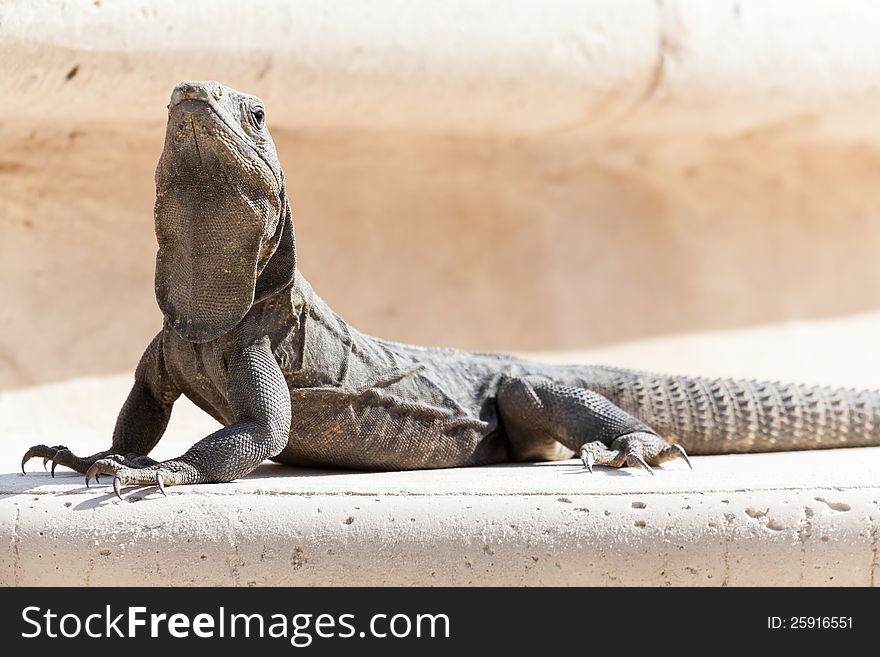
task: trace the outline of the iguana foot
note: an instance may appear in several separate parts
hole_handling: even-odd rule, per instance
[[[130,467],[138,468],[153,465],[156,461],[145,456],[138,456],[131,454],[123,456],[107,451],[98,453],[84,458],[74,455],[66,446],[60,445],[49,447],[42,445],[37,445],[29,449],[24,455],[21,462],[22,472],[26,474],[24,465],[33,457],[43,457],[44,470],[47,463],[51,461],[52,465],[50,471],[53,477],[57,466],[62,465],[84,474],[95,462],[101,459],[112,459]]]
[[[118,457],[100,459],[90,466],[85,474],[87,487],[92,479],[98,480],[99,475],[113,475],[113,488],[116,495],[121,501],[121,487],[129,485],[144,485],[157,486],[162,494],[167,496],[165,486],[184,483],[188,483],[185,475],[151,459],[151,463],[144,465],[134,464]]]
[[[26,474],[25,469],[25,465],[31,458],[38,457],[42,457],[44,469],[46,469],[46,465],[51,461],[51,476],[55,477],[55,470],[58,465],[62,465],[82,473],[96,460],[107,454],[104,452],[89,457],[83,458],[75,456],[65,445],[58,445],[50,447],[43,445],[36,445],[27,450],[22,459],[21,464],[22,473]]]
[[[620,437],[614,440],[609,447],[598,441],[587,443],[580,448],[580,455],[585,467],[592,473],[592,465],[604,465],[612,467],[641,467],[653,475],[652,467],[673,459],[681,458],[692,468],[691,464],[684,448],[676,444],[671,445],[655,434],[644,432],[634,432]]]

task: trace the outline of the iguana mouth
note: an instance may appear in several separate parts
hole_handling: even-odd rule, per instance
[[[193,135],[193,139],[195,147],[196,148],[200,163],[203,167],[204,163],[198,144],[198,136],[196,130],[194,122],[191,117],[190,123]]]

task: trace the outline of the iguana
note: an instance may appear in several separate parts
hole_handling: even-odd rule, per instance
[[[880,392],[738,380],[662,376],[608,367],[544,365],[505,355],[406,345],[365,335],[348,325],[314,292],[297,267],[293,219],[284,179],[261,100],[214,82],[183,81],[172,91],[163,151],[156,170],[155,226],[158,244],[154,292],[164,316],[163,328],[147,347],[136,369],[134,384],[118,417],[110,448],[81,459],[63,446],[35,446],[26,451],[21,466],[34,457],[81,472],[88,483],[102,475],[112,475],[114,491],[130,484],[165,486],[230,481],[248,474],[266,459],[299,466],[330,466],[374,470],[405,470],[563,459],[579,453],[588,471],[595,465],[651,467],[691,455],[880,445]],[[162,436],[175,401],[182,393],[224,425],[177,458],[156,463],[147,456]]]

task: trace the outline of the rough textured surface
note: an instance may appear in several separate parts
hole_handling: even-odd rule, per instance
[[[43,585],[662,585],[875,585],[879,582],[878,543],[880,449],[865,449],[694,458],[694,472],[682,464],[659,470],[654,478],[641,471],[607,471],[589,476],[576,461],[398,473],[354,473],[263,465],[245,480],[230,484],[172,488],[164,499],[154,487],[120,502],[104,488],[86,490],[79,476],[64,475],[49,484],[48,479],[14,474],[0,476],[0,531],[9,538],[0,549],[0,584]]]
[[[374,338],[352,328],[325,304],[298,271],[291,207],[262,100],[216,83],[183,81],[171,92],[165,146],[156,171],[156,297],[165,318],[162,330],[146,350],[135,373],[135,383],[117,421],[111,447],[83,459],[62,445],[34,445],[23,455],[22,468],[35,456],[48,460],[85,474],[85,482],[111,474],[116,495],[125,484],[182,484],[227,482],[246,475],[267,458],[289,465],[331,466],[372,470],[434,469],[522,461],[560,460],[578,452],[586,465],[651,468],[691,453],[718,454],[880,445],[880,396],[879,392],[754,381],[663,376],[606,367],[543,365],[509,356],[407,345]],[[147,457],[165,430],[174,401],[183,394],[224,425],[176,458],[157,462]]]

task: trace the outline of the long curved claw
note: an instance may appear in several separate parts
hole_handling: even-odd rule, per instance
[[[160,471],[156,471],[156,484],[158,488],[162,495],[166,497],[168,496],[165,487],[164,476]]]
[[[595,462],[595,458],[592,452],[588,450],[582,449],[581,452],[581,459],[583,463],[585,468],[591,473],[593,473],[593,466]]]
[[[45,449],[42,445],[35,448],[33,447],[27,450],[24,455],[21,462],[21,469],[23,474],[26,474],[25,465],[28,461],[38,455],[35,450],[41,451]],[[48,457],[43,457],[44,471],[46,468],[46,464],[49,460]],[[55,448],[48,448],[51,449],[57,449]]]
[[[655,474],[653,470],[647,463],[640,455],[631,452],[628,456],[637,462],[641,467],[649,472],[652,476]]]
[[[124,501],[121,495],[121,488],[122,482],[121,478],[118,474],[114,475],[113,484],[113,488],[116,495],[120,500],[120,501]]]
[[[85,481],[87,488],[90,487],[90,481],[93,476],[97,484],[99,482],[98,477],[97,468],[96,464],[92,464],[87,470],[85,474]]]
[[[50,473],[53,479],[55,476],[55,471],[56,467],[59,463],[59,455],[61,454],[61,450],[57,451],[52,459],[52,463]]]
[[[25,468],[25,464],[32,458],[32,452],[29,448],[25,453],[22,459],[21,464],[21,469],[23,474],[26,474]]]
[[[679,458],[683,458],[691,470],[693,470],[693,467],[685,450],[680,444],[675,444],[671,446],[672,450],[678,454]]]

